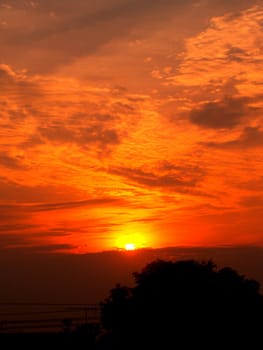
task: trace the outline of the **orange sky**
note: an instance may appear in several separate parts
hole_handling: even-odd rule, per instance
[[[66,252],[82,253],[124,247],[126,243],[134,243],[139,247],[244,245],[263,245],[262,217],[263,211],[263,15],[262,1],[212,0],[165,0],[158,2],[147,0],[33,0],[29,1],[7,0],[0,2],[0,215],[0,249],[21,247],[46,252]]]

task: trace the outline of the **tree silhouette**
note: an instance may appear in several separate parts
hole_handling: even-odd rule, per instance
[[[118,285],[110,291],[109,296],[102,304],[102,324],[108,335],[98,342],[98,347],[104,349],[132,349],[136,348],[155,349],[190,349],[194,348],[209,349],[235,349],[246,346],[250,349],[254,348],[255,344],[263,344],[261,333],[263,334],[263,298],[259,291],[259,283],[253,279],[249,279],[229,267],[218,269],[212,261],[200,262],[193,260],[172,261],[156,260],[144,267],[141,272],[134,273],[135,286],[131,288]]]

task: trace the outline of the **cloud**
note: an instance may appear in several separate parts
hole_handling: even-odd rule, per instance
[[[196,22],[200,31],[200,18],[206,18],[216,13],[224,13],[233,9],[238,10],[253,5],[256,1],[251,0],[249,4],[244,0],[238,2],[232,1],[214,0],[212,5],[206,2],[198,2],[191,0],[165,0],[161,1],[141,0],[103,0],[96,2],[77,0],[52,1],[22,2],[18,0],[12,2],[12,5],[1,9],[2,17],[6,24],[0,34],[0,42],[2,55],[10,62],[17,61],[15,56],[19,53],[20,60],[17,64],[37,71],[52,71],[60,65],[73,61],[78,57],[85,56],[96,53],[108,44],[121,38],[128,39],[135,37],[143,37],[142,32],[151,32],[162,29],[168,21],[175,18],[179,21],[186,17],[188,23]],[[195,21],[190,22],[195,9]]]
[[[68,234],[52,234],[48,232],[32,232],[32,228],[29,224],[27,228],[26,225],[21,226],[17,225],[13,225],[13,227],[0,226],[0,249],[22,249],[31,250],[35,252],[44,251],[67,250],[72,249],[77,247],[70,244],[63,243],[59,244],[51,244],[41,243],[41,240],[51,238],[58,238],[62,236],[64,237]]]
[[[229,61],[243,62],[249,55],[245,50],[239,47],[231,46],[227,49],[226,56],[227,56]]]
[[[87,126],[81,126],[73,127],[67,126],[62,123],[55,125],[49,125],[45,127],[39,127],[38,130],[41,136],[45,139],[55,143],[73,143],[81,147],[85,147],[91,144],[97,144],[101,148],[103,148],[112,145],[116,145],[120,143],[120,138],[116,130],[104,123],[103,119],[99,122],[89,122],[88,118],[86,118]]]
[[[89,207],[89,206],[93,208],[105,206],[109,205],[114,206],[114,205],[118,206],[124,204],[125,202],[123,199],[107,197],[103,198],[97,198],[85,200],[65,202],[55,203],[48,203],[36,204],[32,203],[10,204],[6,204],[0,205],[1,212],[8,213],[14,213],[14,217],[18,216],[19,212],[23,213],[43,212],[47,211],[62,210],[76,208],[85,207]]]
[[[68,202],[54,203],[46,203],[38,205],[33,205],[26,207],[29,209],[33,211],[49,211],[65,209],[69,209],[81,207],[92,206],[93,208],[96,207],[104,206],[110,204],[113,206],[115,202],[115,204],[121,204],[123,201],[117,198],[96,198],[92,199],[77,201]]]
[[[31,134],[33,135],[28,136],[26,140],[20,143],[20,145],[23,149],[32,148],[42,145],[45,143],[44,140],[41,139],[40,135],[36,134]]]
[[[24,102],[32,101],[33,97],[39,96],[40,91],[34,79],[29,78],[23,70],[19,71],[14,71],[10,65],[0,63],[0,89],[1,89],[0,93],[2,97],[8,97],[16,101],[18,100]]]
[[[241,190],[242,189],[245,189],[251,191],[257,192],[259,191],[263,191],[263,176],[254,176],[256,177],[252,177],[249,179],[244,180],[240,185]]]
[[[165,162],[160,165],[156,168],[151,171],[140,168],[116,167],[110,169],[110,173],[129,179],[131,181],[150,188],[167,188],[179,190],[183,191],[184,189],[189,188],[195,187],[199,181],[203,178],[204,174],[203,170],[193,167],[178,167],[168,163],[169,162]]]
[[[0,35],[0,44],[7,56],[12,60],[11,54],[15,52],[20,52],[23,60],[29,60],[25,57],[24,48],[27,47],[35,61],[33,65],[38,68],[38,71],[44,68],[50,70],[60,64],[72,61],[79,57],[93,53],[100,49],[104,45],[113,40],[124,36],[128,36],[132,28],[136,27],[140,24],[145,23],[146,18],[153,16],[157,20],[159,16],[166,18],[170,13],[164,5],[171,6],[177,8],[183,6],[191,0],[177,0],[176,2],[169,0],[163,0],[164,4],[148,0],[138,1],[131,0],[102,2],[97,6],[89,2],[77,1],[72,0],[65,2],[63,0],[63,6],[59,5],[58,1],[47,4],[39,1],[35,8],[22,5],[19,6],[19,2],[15,2],[11,8],[4,10],[10,25],[6,26],[4,35]],[[20,19],[16,24],[12,21]],[[45,61],[49,62],[48,66]]]
[[[242,98],[225,98],[224,100],[217,102],[212,102],[206,103],[199,108],[191,111],[189,115],[189,119],[192,123],[197,125],[201,127],[215,129],[230,129],[236,126],[241,123],[242,119],[248,114],[249,109],[246,103],[246,99]]]
[[[21,227],[20,225],[24,223],[31,216],[27,213],[26,213],[22,206],[9,204],[0,204],[0,216],[1,224],[4,225],[8,225],[11,221],[13,225],[17,225],[17,224]]]
[[[1,84],[13,82],[15,80],[16,76],[16,75],[8,65],[4,64],[0,64],[0,82]]]
[[[101,0],[97,1],[73,0],[48,0],[28,1],[10,0],[7,7],[1,7],[1,20],[6,21],[5,30],[0,23],[0,37],[1,55],[9,65],[0,65],[0,91],[1,103],[0,120],[1,138],[0,165],[5,179],[0,179],[1,206],[0,211],[2,232],[19,233],[28,237],[29,244],[52,246],[52,243],[75,243],[88,249],[106,248],[109,237],[135,229],[130,223],[140,223],[148,232],[159,232],[155,225],[163,224],[164,232],[175,221],[183,236],[194,224],[189,219],[213,210],[218,212],[228,193],[227,207],[236,207],[240,195],[251,193],[246,189],[237,190],[239,184],[256,178],[256,174],[262,174],[261,163],[257,162],[252,174],[244,173],[246,152],[242,155],[240,148],[251,149],[251,158],[260,157],[256,148],[262,145],[262,130],[260,121],[262,108],[261,46],[260,7],[240,13],[241,7],[251,7],[255,1],[217,0],[212,1],[176,0],[153,1],[147,0]],[[226,160],[220,152],[208,152],[213,148],[234,149],[233,158]],[[165,103],[176,118],[173,124],[158,108]],[[221,224],[220,220],[210,221],[209,229]],[[150,74],[155,70],[162,79],[154,80]],[[212,206],[200,207],[205,202]],[[233,170],[227,172],[230,162]]]
[[[23,246],[27,245],[28,241],[28,237],[25,237],[27,236],[20,233],[13,233],[7,232],[9,233],[1,233],[0,236],[0,248],[7,248],[14,247]]]
[[[33,228],[35,228],[35,225],[23,223],[16,223],[18,224],[13,223],[10,223],[6,224],[1,224],[0,227],[0,232],[5,232],[3,233],[10,232],[17,232],[21,230],[23,231],[30,230]]]
[[[11,156],[7,153],[3,152],[0,151],[0,166],[3,166],[7,168],[14,169],[16,170],[25,169],[25,166],[23,165],[22,158],[20,157],[15,157]]]
[[[243,131],[239,138],[233,140],[222,142],[210,142],[202,143],[205,145],[209,147],[221,149],[243,149],[241,148],[248,149],[252,148],[251,149],[259,147],[263,147],[263,130],[262,130],[258,127],[246,127]]]
[[[96,124],[81,130],[81,137],[83,141],[83,143],[97,142],[103,145],[113,144],[117,144],[120,142],[119,137],[116,131],[117,130],[104,128],[101,124]]]
[[[219,99],[222,88],[228,80],[234,78],[237,82],[236,88],[240,96],[253,96],[262,93],[261,75],[258,73],[262,64],[262,53],[260,49],[262,38],[262,3],[256,1],[251,3],[246,1],[249,10],[238,6],[232,12],[218,13],[211,17],[207,23],[208,25],[196,35],[186,38],[185,43],[185,48],[182,52],[180,61],[174,75],[170,75],[167,79],[173,86],[177,86],[183,88],[188,92],[189,96],[193,95],[192,100],[202,101],[207,104],[207,101],[213,102],[210,108],[214,109],[214,101]],[[204,94],[204,89],[210,88],[209,94]],[[193,116],[199,121],[198,114]],[[224,3],[225,9],[228,9]]]
[[[50,125],[43,127],[40,126],[38,129],[39,132],[42,137],[53,142],[66,143],[70,142],[75,141],[76,137],[76,135],[74,135],[74,131],[70,130],[70,129],[63,125],[63,120],[62,122],[61,120],[60,125]]]
[[[63,252],[67,252],[72,251],[77,248],[77,246],[73,244],[65,244],[67,243],[55,244],[56,243],[48,245],[42,244],[44,245],[39,245],[35,244],[31,246],[21,247],[16,247],[19,249],[23,248],[23,251],[33,253],[39,254],[40,253],[50,253],[55,252],[53,253]]]
[[[8,234],[0,233],[0,249],[13,249],[11,250],[23,249],[23,251],[38,253],[43,252],[43,253],[63,251],[68,251],[78,248],[72,244],[63,243],[45,244],[37,243],[39,236],[31,234],[23,234],[19,233],[17,234],[9,232]]]
[[[123,111],[123,103],[129,104],[124,97],[119,97],[117,103],[112,103],[113,98],[111,90],[95,88],[88,86],[84,87],[66,79],[57,79],[53,77],[33,77],[26,74],[14,72],[8,65],[0,65],[0,95],[2,99],[0,127],[3,127],[3,136],[6,140],[7,150],[10,149],[10,153],[14,146],[26,149],[41,147],[48,143],[54,146],[65,144],[74,144],[86,151],[91,146],[101,152],[104,148],[107,152],[111,146],[118,145],[121,141],[118,125],[119,118],[127,114],[127,110]],[[5,155],[2,151],[0,162],[6,166],[11,167],[19,167],[19,159],[13,159],[6,151]],[[12,129],[12,143],[9,135]],[[133,108],[129,113],[134,113]]]
[[[246,197],[242,197],[241,201],[240,199],[240,204],[245,207],[250,208],[256,207],[263,208],[263,200],[262,196],[244,196]]]
[[[77,200],[85,194],[83,192],[71,187],[64,184],[63,187],[60,185],[48,184],[34,185],[30,183],[20,183],[4,177],[0,177],[0,187],[1,199],[4,199],[6,204],[12,204],[15,202],[17,205],[17,209],[20,205],[21,209],[25,203],[40,203],[47,202],[51,199],[54,201],[61,201],[62,197],[67,202],[69,198]]]

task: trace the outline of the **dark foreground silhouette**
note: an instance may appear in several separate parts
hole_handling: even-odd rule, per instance
[[[172,262],[168,261],[158,260],[149,264],[140,272],[134,273],[135,286],[131,288],[118,285],[110,291],[110,295],[102,304],[102,325],[105,330],[105,335],[101,334],[97,342],[97,348],[102,349],[202,349],[237,349],[241,348],[254,349],[262,349],[263,341],[263,298],[259,291],[259,282],[249,279],[229,267],[217,269],[213,262],[198,262],[193,260]]]
[[[207,350],[222,349],[230,350],[247,349],[263,349],[263,297],[259,291],[259,282],[249,279],[229,267],[218,269],[212,261],[200,262],[193,260],[171,261],[157,260],[149,264],[140,272],[133,273],[135,287],[127,287],[118,285],[109,292],[109,296],[101,305],[101,323],[93,324],[88,322],[74,328],[69,320],[65,318],[63,331],[59,332],[26,334],[20,333],[12,334],[5,333],[3,329],[0,333],[0,347],[6,349],[20,347],[43,349],[54,348],[110,350],[153,349],[174,349],[182,350],[203,349]]]

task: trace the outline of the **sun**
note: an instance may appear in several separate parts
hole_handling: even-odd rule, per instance
[[[113,245],[117,250],[124,251],[136,251],[144,248],[150,245],[149,244],[148,236],[146,233],[134,226],[129,226],[125,228],[122,228],[121,232],[117,232],[115,237],[114,238],[114,245]]]
[[[126,243],[125,246],[125,250],[130,251],[136,250],[136,247],[134,243]]]

